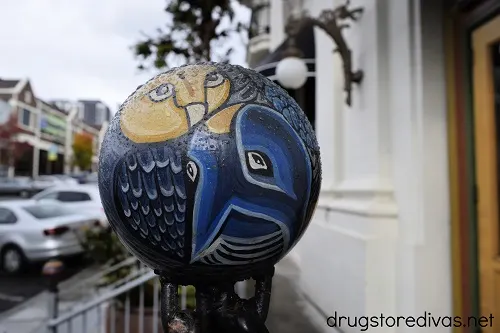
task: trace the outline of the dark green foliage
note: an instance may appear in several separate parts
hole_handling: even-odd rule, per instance
[[[117,264],[131,256],[119,240],[115,233],[112,229],[95,228],[87,231],[85,235],[85,240],[81,242],[87,256],[98,264],[102,265],[106,264],[113,265]],[[97,287],[104,287],[123,280],[131,273],[134,267],[129,265],[107,274],[103,277]],[[139,308],[141,299],[140,297],[141,287],[137,287],[117,297],[118,305],[122,307],[125,303],[128,295],[131,308]],[[144,299],[144,307],[153,307],[154,301],[154,284],[157,279],[153,279],[142,285]],[[195,291],[192,286],[188,286],[187,293],[187,307],[194,310],[195,302]],[[181,287],[179,287],[179,295],[181,291]]]
[[[99,228],[88,229],[85,235],[85,240],[81,242],[87,256],[98,264],[102,265],[107,263],[113,265],[118,263],[130,256],[119,240],[115,233],[111,229]]]
[[[165,10],[168,16],[165,28],[158,28],[156,37],[145,35],[144,39],[134,45],[134,54],[141,60],[140,69],[152,66],[159,69],[166,68],[199,61],[227,61],[233,48],[226,48],[226,52],[220,55],[220,46],[232,32],[242,33],[247,31],[247,27],[235,17],[234,8],[235,0],[169,0]]]

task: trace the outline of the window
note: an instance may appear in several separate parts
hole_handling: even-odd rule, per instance
[[[26,91],[24,94],[24,102],[30,104],[32,101],[32,95],[30,91]]]
[[[101,124],[106,120],[106,107],[102,103],[98,103],[96,106],[96,124],[100,125]]]
[[[84,192],[63,191],[62,191],[58,193],[57,200],[61,201],[62,202],[74,202],[91,201],[90,195]]]
[[[35,206],[29,206],[22,208],[26,211],[31,215],[37,219],[44,219],[51,218],[68,215],[72,215],[73,214],[71,210],[55,205],[37,205]]]
[[[17,222],[17,219],[14,213],[8,209],[4,208],[0,208],[0,225],[3,224],[13,224]]]
[[[49,199],[56,200],[58,195],[58,192],[50,192],[52,193],[37,195],[32,198],[35,200],[40,200]]]
[[[269,33],[270,27],[270,9],[269,2],[265,1],[257,1],[252,9],[252,14],[249,35],[250,38],[252,38],[262,34]]]
[[[31,113],[29,110],[25,109],[21,109],[19,112],[19,123],[27,127],[30,127],[31,119]]]
[[[78,119],[83,120],[85,115],[85,107],[84,103],[79,102],[78,105]]]

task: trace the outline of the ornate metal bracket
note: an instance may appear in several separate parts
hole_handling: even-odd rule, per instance
[[[363,70],[352,71],[352,53],[346,42],[341,30],[351,27],[346,23],[341,22],[348,19],[353,21],[357,21],[363,12],[364,8],[347,9],[351,2],[347,0],[345,4],[331,10],[325,10],[320,14],[318,18],[312,18],[306,14],[302,17],[292,18],[288,21],[286,28],[286,32],[289,37],[289,50],[286,51],[287,55],[297,55],[298,51],[295,46],[295,38],[304,26],[311,25],[315,26],[323,30],[333,39],[336,44],[336,49],[333,51],[339,53],[343,61],[344,79],[344,90],[347,94],[346,99],[346,104],[351,106],[351,99],[352,83],[360,84],[363,78]]]
[[[256,281],[255,288],[255,295],[249,299],[241,299],[235,292],[234,282],[204,285],[196,285],[196,308],[194,312],[179,310],[178,284],[173,283],[166,277],[160,275],[161,287],[161,317],[164,333],[270,333],[265,325],[269,308],[271,294],[272,280],[274,273],[274,267],[269,272],[252,278]]]

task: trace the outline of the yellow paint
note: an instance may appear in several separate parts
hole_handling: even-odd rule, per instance
[[[207,74],[214,71],[216,67],[210,66],[190,66],[192,67],[183,68],[174,72],[169,78],[169,82],[175,86],[175,93],[178,106],[185,106],[192,103],[205,103],[205,81]]]
[[[175,138],[187,132],[189,127],[187,118],[184,109],[175,106],[173,98],[161,103],[156,103],[152,101],[146,96],[141,96],[143,97],[131,100],[122,112],[120,122],[123,133],[131,140],[137,143],[158,142]]]
[[[210,131],[217,134],[228,133],[230,130],[230,126],[233,118],[236,113],[240,108],[243,104],[236,104],[225,109],[219,112],[210,118],[206,123]]]
[[[200,116],[218,110],[228,98],[230,90],[230,81],[219,74],[215,76],[221,80],[207,80],[208,75],[216,72],[216,67],[208,65],[193,65],[191,66],[183,67],[161,75],[150,81],[136,91],[123,108],[120,118],[120,126],[125,136],[137,143],[158,142],[176,138],[186,133],[190,127],[186,107],[195,104]],[[170,97],[155,102],[150,98],[151,94],[156,94],[156,88],[166,84],[172,87]]]
[[[472,34],[472,47],[474,55],[473,78],[474,110],[474,125],[476,176],[479,198],[477,207],[478,225],[479,274],[480,292],[480,315],[489,317],[491,313],[495,319],[500,317],[500,266],[499,243],[498,178],[497,159],[498,143],[496,137],[495,106],[493,79],[494,72],[491,56],[491,46],[500,39],[500,14],[475,30]],[[499,328],[485,327],[481,330],[486,333],[497,333]]]
[[[457,129],[455,84],[456,80],[454,67],[456,63],[454,47],[453,21],[449,18],[446,23],[445,49],[446,55],[447,90],[448,114],[448,140],[450,186],[451,230],[452,237],[451,242],[452,266],[453,314],[456,316],[463,316],[462,301],[463,303],[462,284],[460,246],[460,223],[458,173],[458,152]],[[458,333],[463,331],[463,327],[454,327],[453,332]]]

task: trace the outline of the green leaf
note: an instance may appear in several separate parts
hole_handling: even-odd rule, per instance
[[[136,56],[140,56],[142,61],[138,68],[146,70],[146,59],[154,67],[160,69],[168,66],[167,60],[172,54],[187,62],[202,60],[211,60],[212,53],[211,42],[218,39],[227,37],[231,31],[235,30],[234,25],[222,29],[218,28],[220,21],[225,17],[232,21],[237,19],[233,7],[233,3],[239,3],[235,0],[169,0],[164,9],[169,15],[164,26],[169,27],[167,32],[158,28],[156,37],[148,37],[144,40],[137,42],[134,46],[134,52]],[[242,31],[247,27],[238,21],[236,31]],[[178,35],[183,36],[178,39],[173,37]]]
[[[153,54],[152,53],[150,43],[150,41],[145,41],[147,42],[143,42],[136,44],[135,51],[135,55],[140,56],[144,56],[142,57],[146,58]]]
[[[167,64],[165,60],[166,59],[160,58],[156,58],[154,62],[154,66],[159,69],[160,69],[167,66]]]

